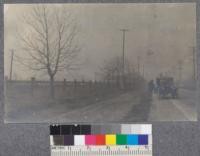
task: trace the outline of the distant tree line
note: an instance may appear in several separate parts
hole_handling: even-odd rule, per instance
[[[136,88],[136,87],[140,86],[141,83],[144,83],[144,78],[139,74],[141,73],[136,72],[135,67],[128,59],[125,59],[124,63],[124,65],[121,57],[116,56],[104,62],[104,63],[100,70],[101,79],[110,83],[114,83],[114,84],[118,85],[119,88],[122,89]]]

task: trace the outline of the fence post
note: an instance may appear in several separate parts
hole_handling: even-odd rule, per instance
[[[66,89],[66,79],[64,77],[63,86],[63,91],[67,90]]]
[[[35,77],[31,77],[31,96],[34,96],[34,91],[35,81]]]
[[[106,82],[106,87],[109,88],[110,88],[110,81],[108,79]]]
[[[92,87],[93,89],[92,85],[93,87],[93,83],[91,79],[89,82],[89,89],[92,93]]]
[[[81,84],[82,88],[84,88],[85,83],[84,79],[82,79],[82,83]]]
[[[76,96],[77,84],[77,80],[75,79],[74,78],[73,87],[73,94],[72,92],[74,99]]]
[[[4,84],[5,88],[4,86],[4,92],[7,93],[8,83],[8,78],[9,77],[5,76],[4,80]]]

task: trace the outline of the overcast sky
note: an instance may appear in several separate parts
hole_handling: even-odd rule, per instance
[[[178,60],[183,60],[183,78],[188,79],[192,77],[193,70],[192,57],[192,47],[194,47],[196,43],[196,12],[194,3],[169,4],[165,3],[161,4],[137,4],[61,4],[78,20],[79,30],[79,40],[81,47],[81,55],[82,66],[79,71],[67,73],[68,72],[59,73],[56,77],[57,81],[65,78],[70,79],[74,78],[78,79],[94,79],[94,73],[99,71],[99,67],[102,66],[104,61],[115,56],[122,56],[122,34],[119,30],[123,28],[130,29],[126,34],[125,51],[125,55],[133,64],[137,64],[137,57],[140,56],[140,63],[144,68],[145,76],[149,79],[155,78],[159,73],[168,71],[177,73]],[[9,75],[10,67],[11,49],[15,49],[15,55],[24,55],[20,50],[20,41],[18,37],[19,32],[23,34],[23,29],[25,29],[20,19],[23,14],[27,15],[33,5],[33,4],[26,5],[22,4],[6,4],[4,7],[4,28],[5,34],[4,38],[5,42],[5,75]],[[46,79],[45,75],[33,73],[21,66],[16,62],[14,60],[13,71],[13,75],[15,79],[30,79],[30,77],[35,76],[39,79]],[[147,54],[150,50],[154,55],[148,56]]]

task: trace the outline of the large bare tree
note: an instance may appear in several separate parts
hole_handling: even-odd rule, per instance
[[[23,35],[21,35],[22,47],[25,56],[21,57],[20,61],[30,69],[37,72],[42,72],[46,73],[49,77],[50,83],[50,94],[53,99],[54,97],[54,80],[57,73],[61,71],[68,70],[72,70],[76,68],[77,62],[77,55],[80,50],[77,40],[77,32],[78,32],[76,20],[72,16],[66,9],[61,6],[52,6],[43,4],[45,5],[38,5],[31,8],[30,12],[23,16],[23,22],[26,26]]]

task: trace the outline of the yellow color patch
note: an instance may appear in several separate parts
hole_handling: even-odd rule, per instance
[[[106,145],[116,145],[116,135],[112,135],[110,134],[111,135],[106,135]]]

